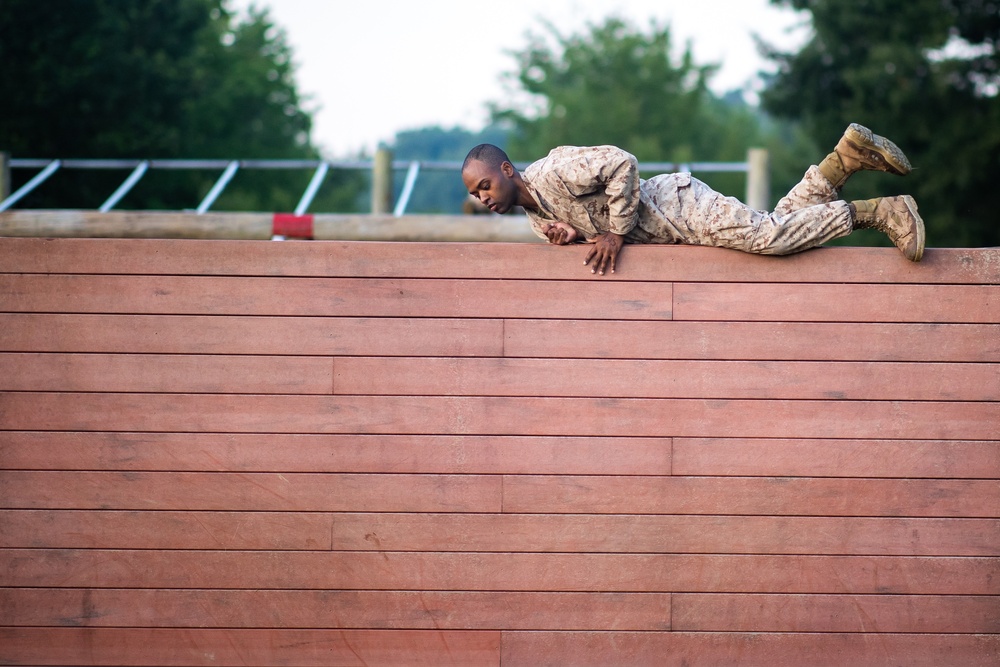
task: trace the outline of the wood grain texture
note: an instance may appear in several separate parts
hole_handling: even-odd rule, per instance
[[[1000,479],[1000,441],[857,440],[719,439],[674,438],[673,443],[673,473],[680,475],[814,476],[829,477],[975,478]]]
[[[369,396],[329,396],[40,393],[0,393],[0,430],[121,431],[244,433],[324,433],[516,435],[626,437],[872,438],[950,440],[992,440],[996,434],[996,424],[1000,424],[1000,402],[948,402],[578,398]]]
[[[803,283],[794,285],[774,284],[731,284],[679,283],[674,286],[674,319],[681,320],[867,322],[927,322],[1000,323],[1000,287],[992,285],[844,285]]]
[[[322,357],[223,355],[177,355],[0,353],[0,391],[151,392],[254,394],[331,394],[333,387],[333,360]]]
[[[285,278],[167,276],[100,276],[49,274],[0,274],[0,309],[11,312],[303,316],[376,317],[565,317],[572,318],[661,320],[671,318],[672,283],[636,283],[548,281],[532,284],[516,280]]]
[[[867,633],[895,632],[916,633],[997,633],[1000,629],[1000,600],[995,596],[829,595],[690,594],[685,593],[673,595],[673,629],[681,631],[798,632],[844,632]]]
[[[939,667],[943,665],[959,665],[971,667],[992,667],[1000,653],[1000,638],[995,635],[855,633],[757,633],[674,632],[664,633],[546,632],[511,632],[503,632],[502,665],[514,667],[538,667],[570,665],[582,667],[604,667],[611,664],[626,664],[638,667],[685,667],[689,665],[739,665],[743,667],[793,667],[807,664],[816,667],[883,667],[887,664],[903,664],[913,667]]]
[[[0,477],[0,508],[113,509],[148,510],[152,509],[285,511],[494,512],[500,510],[502,480],[499,476],[447,475],[274,473],[57,472],[2,471]]]
[[[0,341],[3,351],[28,352],[110,352],[133,353],[396,356],[542,357],[631,359],[796,361],[857,361],[1000,362],[1000,325],[728,322],[623,322],[619,321],[452,319],[113,315],[0,313],[5,336]],[[576,335],[585,326],[586,337]]]
[[[1000,401],[1000,364],[859,362],[672,361],[641,359],[600,359],[351,357],[338,360],[335,371],[336,393],[371,395],[443,395],[576,397],[609,396],[628,398],[678,398],[880,400],[890,395],[897,400]]]
[[[993,480],[850,479],[762,477],[649,477],[507,476],[504,483],[504,511],[516,513],[741,514],[754,515],[990,517],[1000,516],[1000,485]]]
[[[227,667],[242,667],[249,664],[271,667],[280,667],[292,664],[304,667],[349,667],[404,664],[419,667],[498,667],[500,660],[500,632],[493,631],[268,629],[132,628],[92,628],[53,627],[49,628],[0,628],[0,659],[10,664],[53,664],[111,666],[127,664],[141,667],[167,665],[196,667],[207,663]]]
[[[0,508],[219,510],[238,508],[254,511],[496,512],[501,510],[513,513],[677,514],[790,515],[813,516],[919,516],[988,518],[1000,516],[1000,486],[993,480],[656,477],[444,475],[382,474],[89,472],[83,471],[0,471]]]
[[[541,244],[479,243],[386,243],[382,242],[292,241],[281,243],[261,243],[249,241],[131,240],[5,238],[0,246],[0,270],[18,273],[60,273],[340,277],[490,278],[507,275],[529,279],[588,280],[592,277],[574,260],[578,251]],[[623,257],[622,271],[603,277],[607,280],[729,282],[798,282],[1000,284],[1000,249],[930,248],[919,264],[902,261],[896,249],[861,247],[822,248],[808,253],[784,257],[758,256],[712,248],[680,246],[630,246]]]
[[[1000,558],[966,558],[867,556],[645,555],[597,554],[351,552],[238,551],[74,550],[0,549],[0,587],[43,587],[56,580],[61,587],[93,588],[248,589],[303,589],[479,591],[786,593],[1000,595]]]
[[[847,555],[994,556],[1000,553],[1000,519],[948,519],[942,518],[635,515],[399,513],[318,513],[314,512],[49,510],[0,510],[0,546],[12,548],[292,550],[379,551],[436,551],[444,545],[452,552],[658,553]]]
[[[670,595],[653,593],[567,593],[297,590],[156,590],[152,589],[0,588],[0,626],[177,627],[236,628],[491,630],[499,629],[612,630],[664,630],[670,628]]]
[[[788,322],[743,322],[701,321],[639,322],[517,319],[505,321],[504,350],[507,357],[535,357],[655,359],[696,359],[738,361],[749,360],[772,361],[893,361],[1000,362],[1000,326],[991,324]],[[579,336],[580,330],[586,330],[586,336]]]
[[[0,325],[5,333],[0,342],[3,351],[26,352],[159,353],[165,354],[358,355],[496,356],[503,354],[503,321],[490,319],[271,317],[229,317],[195,316],[33,314],[0,313]]]
[[[663,438],[508,436],[413,436],[349,434],[320,435],[308,434],[240,434],[13,431],[0,433],[0,468],[27,470],[122,470],[141,471],[300,472],[491,474],[572,474],[665,475],[671,472],[671,439]]]

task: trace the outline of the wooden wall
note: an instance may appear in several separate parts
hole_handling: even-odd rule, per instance
[[[627,247],[618,274],[595,280],[582,265],[583,249],[534,245],[7,238],[0,248],[0,663],[30,665],[927,665],[997,665],[1000,646],[1000,249],[930,250],[917,266],[888,249],[823,249],[784,259],[693,247]]]

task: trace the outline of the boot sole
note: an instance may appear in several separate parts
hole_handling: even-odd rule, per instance
[[[908,175],[912,168],[907,158],[901,149],[891,141],[879,135],[874,134],[869,128],[856,123],[851,123],[845,132],[845,138],[857,150],[877,153],[884,161],[888,172],[897,175]]]
[[[908,259],[914,262],[919,262],[922,258],[924,252],[926,236],[924,223],[918,212],[916,203],[912,196],[905,195],[901,198],[906,205],[909,212],[916,221],[916,235],[917,245],[913,257],[905,255]]]

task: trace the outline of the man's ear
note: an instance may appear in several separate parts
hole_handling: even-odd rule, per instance
[[[516,171],[513,165],[509,161],[504,161],[501,165],[501,172],[508,178],[512,178]]]

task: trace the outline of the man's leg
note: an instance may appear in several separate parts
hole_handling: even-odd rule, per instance
[[[910,163],[901,149],[888,139],[875,134],[865,127],[858,124],[850,124],[834,149],[818,165],[810,167],[801,181],[779,202],[773,211],[784,215],[805,207],[836,201],[839,197],[839,191],[850,176],[859,171],[867,170],[882,171],[899,175],[907,175],[911,169]]]
[[[697,178],[691,178],[690,184],[677,190],[679,204],[675,224],[682,243],[730,248],[756,254],[791,254],[815,247],[850,233],[853,228],[851,207],[846,201],[833,201],[800,207],[784,213],[777,211],[771,213],[754,210],[737,199],[719,194]],[[820,195],[830,184],[816,172],[811,179],[809,174],[793,193],[800,195],[794,200],[799,203],[804,201],[803,192],[807,186],[814,185]]]

